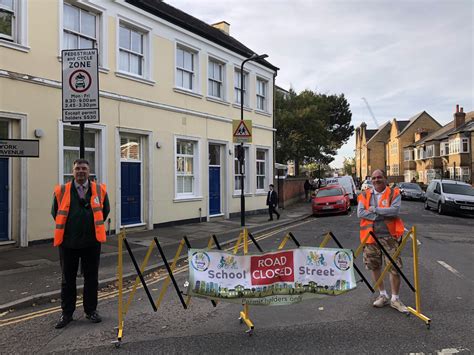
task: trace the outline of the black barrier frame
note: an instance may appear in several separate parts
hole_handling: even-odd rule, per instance
[[[165,255],[157,238],[158,237],[154,237],[153,239],[157,247],[161,257],[164,263],[177,294],[184,309],[187,309],[187,305],[182,296],[182,294],[181,290],[180,290],[172,271],[168,263]]]
[[[261,253],[263,253],[263,249],[260,246],[256,240],[250,232],[248,232],[248,235],[254,244]]]
[[[382,251],[389,260],[392,265],[402,277],[412,291],[416,293],[416,289],[414,288],[401,270],[398,266],[394,261],[390,255],[386,250],[372,231],[368,232],[376,242]]]
[[[126,238],[127,237],[123,237],[123,241],[125,245],[133,264],[136,270],[138,276],[144,288],[150,302],[155,313],[156,311],[157,313],[157,308],[154,302],[145,280],[142,273],[139,268],[135,258]]]
[[[355,263],[355,261],[353,264],[354,268],[361,278],[362,280],[366,285],[372,293],[376,293],[374,289],[361,272]],[[342,245],[331,231],[328,233],[338,246],[339,248],[344,249],[344,248]]]
[[[290,232],[288,234],[298,248],[302,245],[299,242],[293,234],[294,233]]]

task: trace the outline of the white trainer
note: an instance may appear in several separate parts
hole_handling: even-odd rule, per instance
[[[404,313],[408,313],[409,312],[407,308],[400,300],[395,300],[397,301],[390,301],[390,303],[391,307],[399,311],[400,312]]]
[[[387,297],[383,295],[379,295],[373,303],[373,306],[379,308],[381,308],[389,304],[390,302],[388,298]]]

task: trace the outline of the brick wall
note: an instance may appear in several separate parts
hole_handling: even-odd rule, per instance
[[[300,202],[304,200],[304,183],[307,178],[286,178],[286,179],[275,180],[275,188],[279,196],[279,207],[284,208],[289,206],[295,203]]]

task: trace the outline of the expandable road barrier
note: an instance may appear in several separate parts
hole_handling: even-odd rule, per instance
[[[139,283],[141,283],[146,293],[152,307],[155,313],[160,306],[171,281],[184,309],[188,309],[191,299],[191,295],[181,291],[173,274],[184,247],[191,248],[190,242],[186,236],[181,240],[171,264],[169,264],[156,236],[151,242],[141,266],[139,267],[123,231],[118,234],[118,266],[117,271],[118,275],[118,327],[117,340],[113,342],[118,348],[123,338],[124,320],[133,299]],[[353,263],[354,269],[362,279],[356,282],[364,282],[369,289],[373,293],[392,266],[396,268],[404,280],[415,294],[415,308],[407,307],[410,312],[425,322],[428,329],[432,320],[421,313],[421,301],[418,270],[418,259],[416,233],[416,227],[413,228],[403,237],[399,246],[393,255],[389,254],[379,242],[381,249],[390,262],[384,269],[380,277],[372,287],[358,267]],[[154,302],[143,275],[152,252],[156,245],[168,273],[156,302]],[[400,254],[411,236],[413,247],[414,278],[415,287],[413,287],[394,261]],[[137,275],[126,304],[124,306],[123,263],[123,246],[124,244],[135,268]],[[245,227],[240,233],[235,244],[231,249],[234,256],[241,248],[244,255],[248,254],[250,240],[260,252],[264,252],[251,233]],[[255,327],[249,316],[249,305],[245,303],[242,310],[239,314],[239,321],[248,327],[246,333],[252,335]],[[339,248],[345,249],[332,232],[328,232],[318,248],[325,248],[331,238]],[[282,250],[290,239],[299,248],[300,244],[293,234],[289,232],[285,236],[277,249]],[[212,235],[206,248],[211,249],[215,245],[218,250],[222,250],[216,236]],[[358,257],[366,244],[367,236],[360,244],[353,254],[354,259]],[[215,308],[218,302],[211,299],[212,304]],[[184,300],[183,295],[188,297]]]
[[[372,232],[370,232],[360,244],[354,253],[354,258],[358,257],[362,251],[370,234],[381,249],[384,255],[388,258],[389,262],[385,267],[379,278],[375,283],[373,287],[368,283],[354,263],[354,268],[362,278],[370,290],[373,292],[377,289],[387,273],[393,267],[395,268],[409,287],[415,294],[415,308],[411,307],[407,307],[409,314],[413,314],[423,321],[428,329],[430,329],[431,319],[421,313],[421,296],[419,280],[418,265],[418,245],[416,235],[416,228],[414,225],[402,238],[398,247],[392,256],[389,254]],[[416,286],[413,286],[402,271],[394,261],[399,257],[409,238],[412,238],[413,263],[414,282]],[[331,238],[335,241],[339,248],[344,248],[332,232],[328,232],[320,246],[324,248]]]
[[[185,235],[179,244],[171,265],[169,264],[158,240],[156,237],[151,242],[140,268],[126,238],[124,229],[118,235],[118,264],[117,268],[118,290],[118,313],[117,340],[112,342],[119,347],[123,338],[124,320],[140,282],[145,291],[152,307],[155,313],[160,306],[169,285],[171,281],[184,309],[187,309],[190,303],[191,296],[187,294],[187,299],[184,301],[183,292],[179,288],[173,274],[176,268],[177,263],[181,255],[183,247],[186,245],[189,250],[191,247],[190,242]],[[161,291],[155,303],[143,275],[155,245],[156,246],[168,273],[168,275],[164,281]],[[124,244],[134,266],[137,276],[125,305],[124,301],[123,268],[123,246]],[[259,251],[263,252],[257,241],[249,231],[246,228],[240,233],[237,241],[233,249],[233,253],[236,254],[240,248],[243,248],[244,254],[248,253],[249,238]],[[240,314],[240,320],[250,328],[246,331],[251,335],[254,328],[253,324],[248,316],[249,312],[248,305],[244,305],[244,309]],[[214,242],[218,250],[222,250],[216,236],[212,235],[208,243],[208,249],[212,248]],[[218,301],[210,300],[215,308]]]

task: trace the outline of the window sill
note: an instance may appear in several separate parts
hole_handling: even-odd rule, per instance
[[[260,190],[256,192],[255,195],[256,196],[266,196],[268,193],[267,192],[263,190]]]
[[[269,113],[268,112],[257,109],[254,110],[255,113],[269,117],[273,116]]]
[[[232,196],[234,198],[239,198],[241,197],[241,193],[239,192],[235,192],[235,190]],[[246,192],[248,193],[244,193],[244,197],[252,197],[253,195],[252,193]]]
[[[110,70],[109,68],[103,67],[99,67],[99,72],[106,74],[108,74]]]
[[[191,197],[175,197],[173,200],[173,202],[177,203],[184,202],[201,201],[203,198],[202,196],[192,196],[194,197],[189,196]]]
[[[239,110],[241,109],[241,105],[236,103],[234,103],[231,105],[235,108],[239,109]],[[246,106],[243,107],[244,111],[250,112],[253,110],[250,107]]]
[[[187,95],[201,99],[202,99],[203,96],[202,95],[192,91],[181,88],[175,87],[174,86],[173,91],[178,93]]]
[[[30,47],[22,45],[17,43],[4,40],[0,40],[0,45],[1,47],[5,47],[23,52],[28,53],[31,49]]]
[[[115,72],[115,75],[118,77],[122,78],[139,82],[152,86],[157,82],[150,80],[149,80],[142,77],[136,76],[135,75],[123,72]]]
[[[229,102],[225,101],[222,99],[210,96],[207,96],[206,99],[208,101],[220,104],[225,106],[229,106],[230,104]]]

